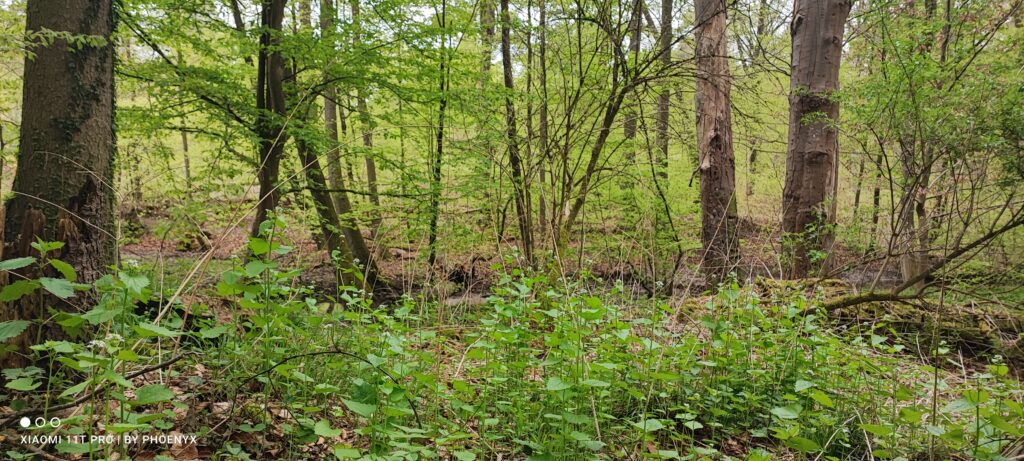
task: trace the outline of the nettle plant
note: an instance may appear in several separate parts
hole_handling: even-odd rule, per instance
[[[43,417],[62,416],[60,427],[33,427],[32,431],[86,438],[65,437],[55,447],[58,453],[76,454],[124,452],[124,445],[74,442],[98,435],[117,435],[171,429],[174,425],[174,408],[185,405],[174,400],[175,392],[164,383],[153,382],[137,385],[132,379],[161,368],[160,364],[181,359],[171,354],[183,335],[212,339],[226,332],[227,328],[202,323],[193,326],[195,331],[181,331],[186,321],[177,309],[169,308],[160,313],[151,313],[139,307],[154,304],[174,308],[150,289],[150,279],[129,264],[89,284],[78,283],[74,268],[52,255],[63,247],[63,243],[38,241],[32,245],[41,256],[2,261],[0,268],[14,278],[14,270],[36,267],[24,273],[44,274],[56,271],[61,277],[20,278],[4,287],[0,297],[5,302],[17,302],[27,296],[51,295],[51,300],[73,306],[79,292],[91,291],[94,304],[84,311],[49,308],[49,318],[33,320],[16,320],[0,323],[0,339],[6,341],[23,333],[35,322],[41,332],[48,328],[59,328],[63,336],[66,340],[45,340],[41,334],[35,339],[30,358],[34,366],[3,370],[10,406],[17,413]],[[12,449],[5,454],[15,459],[27,456]],[[86,342],[77,340],[85,337],[94,338]],[[155,363],[148,370],[142,365]]]

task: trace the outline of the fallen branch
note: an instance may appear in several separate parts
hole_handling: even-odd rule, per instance
[[[928,268],[894,288],[888,291],[877,292],[873,291],[869,292],[844,296],[829,301],[820,306],[816,306],[805,309],[804,314],[819,308],[827,312],[871,302],[902,301],[921,298],[928,286],[922,287],[913,294],[904,294],[903,292],[924,280],[930,275],[943,268],[952,261],[985,245],[992,240],[1009,231],[1024,225],[1024,209],[1016,213],[1016,218],[1011,220],[1001,227],[993,229],[983,236],[966,245],[956,249],[934,263]]]

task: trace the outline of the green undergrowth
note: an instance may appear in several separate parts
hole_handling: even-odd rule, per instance
[[[4,370],[6,402],[15,413],[93,396],[69,409],[38,414],[64,417],[61,427],[32,429],[39,434],[146,434],[173,431],[197,435],[200,456],[218,459],[720,459],[951,459],[1000,459],[1024,428],[1021,388],[996,356],[987,366],[964,366],[956,351],[940,343],[931,350],[900,342],[883,321],[836,333],[819,314],[803,315],[816,301],[798,293],[759,295],[755,290],[731,285],[684,312],[665,302],[629,299],[621,287],[586,276],[551,284],[548,277],[514,272],[502,276],[484,306],[452,306],[411,298],[377,309],[352,287],[323,299],[297,282],[300,271],[277,263],[292,248],[268,227],[265,238],[249,241],[254,258],[223,272],[216,290],[230,305],[231,322],[191,314],[207,308],[180,304],[160,320],[135,308],[158,297],[151,273],[127,267],[93,284],[100,297],[86,313],[60,313],[49,319],[85,341],[45,341],[34,346],[38,366]],[[5,271],[36,265],[59,269],[63,276],[26,281],[0,295],[6,299],[43,293],[70,300],[86,290],[59,260],[43,258],[0,262]],[[165,448],[120,444],[61,443],[43,448],[69,458],[124,459],[152,452],[173,460]],[[5,321],[0,330],[6,341],[30,325]],[[138,369],[185,355],[172,365],[129,379]],[[12,459],[31,459],[37,454],[14,445],[5,454]]]

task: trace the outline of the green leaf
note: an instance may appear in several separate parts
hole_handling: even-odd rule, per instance
[[[891,435],[894,431],[892,427],[886,425],[870,424],[861,424],[860,427],[867,432],[879,436],[883,437]]]
[[[253,237],[249,237],[248,247],[253,254],[253,255],[258,256],[265,254],[270,251],[270,245],[265,239]]]
[[[63,275],[66,280],[73,282],[77,281],[77,275],[73,267],[69,264],[65,262],[58,259],[49,259],[49,264],[59,271]]]
[[[328,421],[324,419],[319,421],[315,423],[314,428],[314,433],[321,437],[328,438],[332,438],[337,437],[342,434],[342,430],[338,429],[332,429]]]
[[[809,394],[812,399],[824,407],[831,408],[835,406],[831,398],[824,392],[820,390],[815,389]]]
[[[339,460],[352,459],[358,458],[362,456],[362,455],[359,449],[338,445],[333,448],[333,453],[335,457]]]
[[[24,257],[1,261],[0,262],[0,270],[5,271],[9,271],[19,269],[27,266],[32,264],[36,261],[36,257]]]
[[[700,422],[694,421],[688,421],[682,424],[684,425],[684,426],[694,431],[700,429],[704,427]]]
[[[11,381],[7,383],[5,387],[11,389],[19,391],[30,391],[36,389],[43,383],[39,382],[35,382],[32,378],[27,377],[23,377]]]
[[[549,391],[563,391],[571,388],[573,384],[564,382],[561,378],[556,377],[552,377],[547,380],[545,388]]]
[[[149,424],[116,423],[115,423],[106,426],[107,430],[115,434],[119,434],[127,432],[140,430],[147,429],[151,427]]]
[[[140,388],[135,391],[136,399],[131,402],[135,405],[146,405],[166,401],[172,399],[174,395],[173,391],[163,385],[157,384],[151,384]]]
[[[974,408],[975,404],[972,403],[966,399],[961,398],[951,402],[943,407],[941,411],[943,413],[957,413]]]
[[[771,413],[777,417],[781,419],[788,420],[797,419],[802,411],[803,407],[798,404],[792,404],[788,405],[771,409]]]
[[[75,395],[83,391],[88,385],[91,381],[84,381],[71,387],[62,392],[59,397],[61,398],[70,396]]]
[[[804,380],[797,380],[795,384],[795,391],[798,392],[808,389],[814,386],[814,383]]]
[[[13,320],[0,323],[0,342],[2,342],[20,335],[31,323],[30,321],[22,320]]]
[[[0,302],[6,302],[15,301],[32,292],[40,286],[38,281],[32,280],[27,280],[21,279],[5,286],[0,292]]]
[[[802,452],[812,452],[819,451],[821,448],[817,442],[803,437],[792,437],[784,442],[789,446]]]
[[[74,296],[74,287],[71,281],[63,279],[59,279],[44,277],[39,279],[39,281],[45,290],[62,299],[67,299]]]
[[[149,279],[144,275],[131,275],[124,273],[119,273],[118,277],[124,285],[129,294],[136,298],[141,299],[142,297],[142,292],[150,283]]]
[[[199,331],[199,333],[202,338],[209,339],[217,338],[227,332],[229,329],[228,325],[219,325],[219,326],[208,328],[204,328]]]
[[[359,415],[368,418],[374,414],[377,409],[375,405],[367,404],[347,399],[343,399],[343,402],[347,408]]]
[[[468,451],[457,451],[453,453],[455,457],[460,461],[474,461],[476,458],[476,454]]]
[[[180,332],[173,331],[161,326],[149,323],[141,323],[132,328],[143,337],[152,337],[156,336],[165,337],[174,337],[180,335]]]
[[[610,383],[604,381],[593,379],[588,379],[581,382],[581,384],[592,387],[609,387]]]
[[[648,433],[657,431],[665,427],[661,421],[657,419],[648,419],[637,422],[630,422],[630,424]]]

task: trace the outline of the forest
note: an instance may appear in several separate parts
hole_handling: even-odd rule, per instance
[[[1024,446],[1024,0],[0,0],[0,460],[286,460],[1023,460]]]

